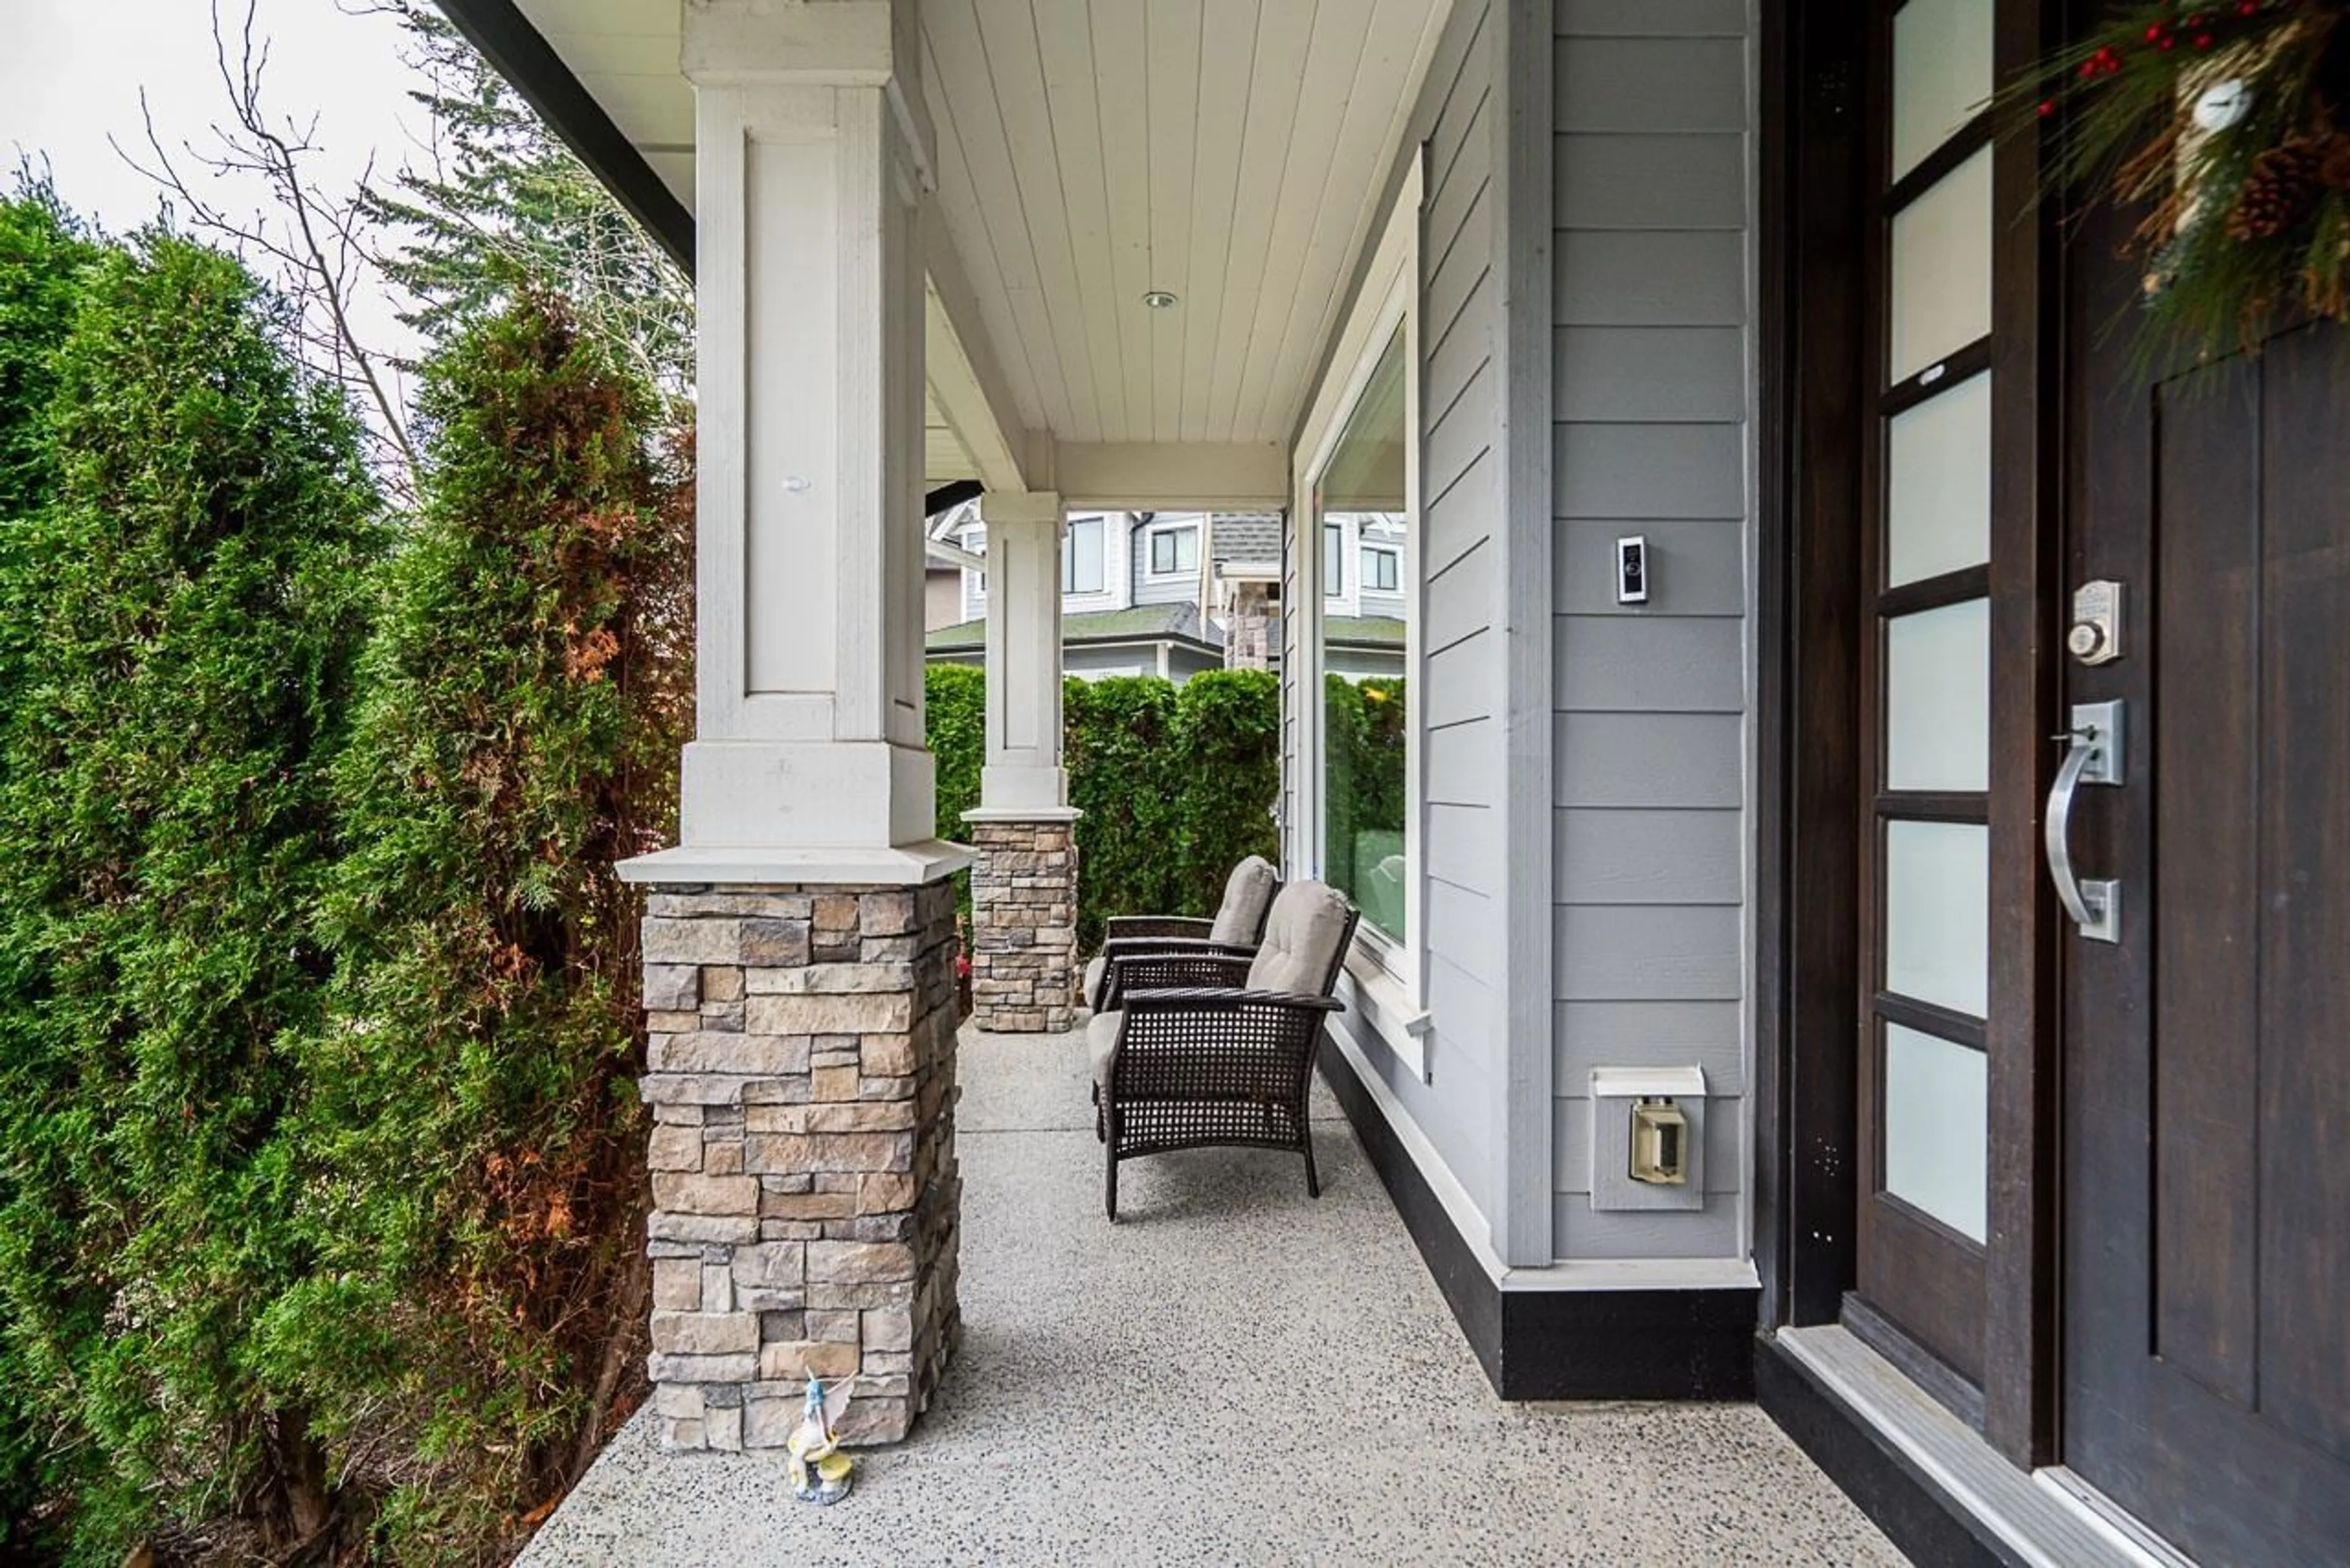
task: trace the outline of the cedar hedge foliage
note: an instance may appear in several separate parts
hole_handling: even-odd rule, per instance
[[[1212,914],[1232,864],[1250,853],[1279,860],[1274,811],[1280,787],[1278,680],[1266,670],[1202,672],[1180,688],[1159,677],[1068,678],[1064,687],[1065,753],[1071,803],[1084,813],[1077,824],[1080,944],[1097,947],[1107,917],[1119,912]],[[984,743],[984,674],[974,666],[936,665],[927,670],[928,742],[937,759],[939,836],[955,840],[964,835],[962,813],[977,804]]]
[[[96,242],[37,190],[0,203],[0,1557],[113,1565],[141,1545],[158,1561],[495,1561],[511,1554],[531,1506],[560,1494],[634,1397],[649,1283],[637,1229],[643,1190],[635,902],[610,866],[672,833],[677,749],[691,724],[691,492],[675,414],[552,301],[530,298],[468,327],[426,367],[420,415],[429,448],[417,516],[387,520],[348,404],[297,367],[284,307],[231,258],[163,233]]]
[[[380,515],[348,409],[295,369],[280,310],[230,258],[153,234],[74,267],[74,319],[49,363],[55,395],[34,417],[55,458],[54,495],[39,509],[10,519],[0,597],[20,634],[0,728],[0,1284],[10,1403],[43,1438],[35,1482],[71,1509],[34,1532],[67,1537],[76,1561],[111,1562],[161,1524],[234,1519],[254,1539],[300,1539],[324,1529],[328,1503],[310,1367],[281,1316],[320,1264],[302,1218],[305,1153],[295,1126],[307,1091],[291,1044],[323,1026],[333,961],[308,924],[338,847],[331,763],[347,733]]]

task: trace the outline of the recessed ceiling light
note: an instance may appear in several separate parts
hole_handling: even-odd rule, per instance
[[[1157,310],[1172,308],[1178,302],[1178,297],[1174,293],[1164,290],[1151,290],[1142,295],[1142,302],[1146,306]]]

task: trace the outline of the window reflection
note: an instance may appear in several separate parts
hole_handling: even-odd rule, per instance
[[[1406,622],[1412,598],[1408,573],[1404,343],[1400,327],[1382,354],[1313,491],[1326,550],[1320,634],[1325,680],[1324,788],[1325,877],[1354,898],[1366,924],[1397,941],[1405,940],[1408,867],[1413,847],[1407,797],[1408,694],[1405,675]],[[1358,563],[1353,574],[1343,570],[1350,556]]]

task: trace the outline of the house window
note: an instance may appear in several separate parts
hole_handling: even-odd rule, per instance
[[[1327,597],[1340,597],[1344,596],[1345,525],[1338,522],[1326,523],[1324,529],[1324,546],[1323,593]]]
[[[1399,553],[1391,548],[1367,546],[1362,553],[1362,586],[1367,591],[1396,592],[1399,587]]]
[[[1097,516],[1073,520],[1067,525],[1064,549],[1062,590],[1066,593],[1098,593],[1104,590],[1104,521]]]
[[[1407,941],[1407,891],[1413,854],[1408,763],[1409,732],[1405,643],[1395,619],[1366,619],[1332,613],[1319,617],[1320,667],[1324,672],[1323,806],[1325,878],[1354,899],[1368,929],[1400,945]],[[1388,536],[1408,540],[1405,334],[1400,325],[1383,349],[1313,485],[1311,496],[1325,527],[1326,597],[1341,586],[1335,566],[1344,562],[1346,538],[1370,524]],[[1399,549],[1362,550],[1366,586],[1378,586],[1373,572],[1383,570],[1390,588],[1399,581]]]
[[[1156,576],[1194,573],[1198,568],[1199,531],[1195,524],[1153,531],[1149,539],[1149,572]]]

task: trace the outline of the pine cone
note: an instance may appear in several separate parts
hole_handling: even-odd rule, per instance
[[[2230,237],[2240,242],[2253,242],[2281,235],[2311,209],[2320,190],[2321,166],[2325,161],[2316,143],[2303,138],[2269,149],[2255,159],[2226,225]]]

